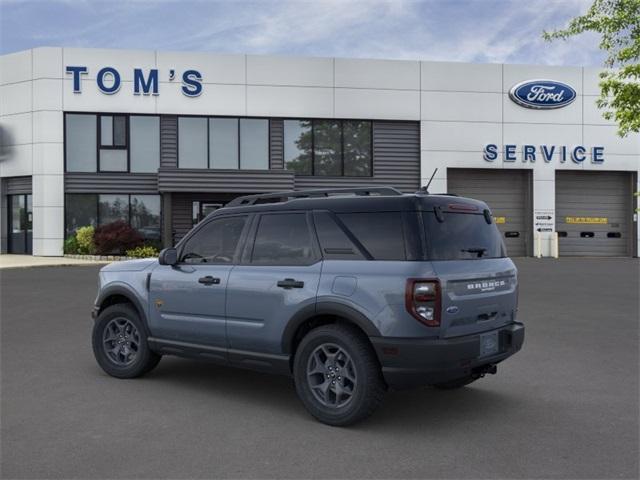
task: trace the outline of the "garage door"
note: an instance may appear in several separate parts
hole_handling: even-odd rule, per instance
[[[488,204],[496,220],[496,223],[504,238],[509,256],[525,256],[530,253],[531,231],[531,187],[530,172],[525,170],[456,169],[449,168],[447,172],[448,184],[448,192],[481,200]]]
[[[633,236],[631,223],[632,217],[632,175],[628,172],[587,172],[557,171],[556,176],[556,228],[559,238],[559,256],[631,256]]]

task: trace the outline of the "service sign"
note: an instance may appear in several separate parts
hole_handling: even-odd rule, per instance
[[[570,85],[552,80],[539,79],[537,80],[531,80],[519,83],[513,86],[509,93],[510,98],[516,103],[525,108],[540,109],[555,109],[564,107],[573,102],[576,98],[576,92]]]

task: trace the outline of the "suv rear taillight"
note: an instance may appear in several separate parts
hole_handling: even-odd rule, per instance
[[[406,309],[412,316],[425,325],[432,327],[440,326],[441,312],[441,292],[439,280],[423,279],[408,279],[406,284],[405,301]]]

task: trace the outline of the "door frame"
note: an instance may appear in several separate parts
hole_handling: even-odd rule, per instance
[[[24,205],[24,210],[26,218],[21,220],[21,225],[24,220],[26,225],[29,221],[29,215],[31,215],[31,223],[33,226],[33,207],[31,202],[31,208],[29,211],[29,204],[28,197],[32,197],[32,193],[21,193],[17,194],[7,194],[7,253],[12,254],[32,255],[33,249],[33,228],[31,228],[31,238],[29,238],[28,229],[21,230],[24,234],[24,253],[16,253],[12,251],[14,246],[13,235],[13,222],[14,218],[12,201],[14,197],[23,197]]]

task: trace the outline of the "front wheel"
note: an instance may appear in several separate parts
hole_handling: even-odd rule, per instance
[[[92,344],[95,358],[102,369],[110,375],[119,378],[132,378],[140,376],[152,370],[158,363],[161,357],[149,348],[144,326],[137,312],[132,306],[125,304],[115,304],[104,309],[99,315],[95,322],[92,337]]]
[[[317,419],[326,424],[337,426],[347,426],[362,420],[371,415],[382,401],[386,388],[376,356],[364,335],[355,329],[344,325],[331,324],[319,327],[309,332],[302,340],[297,350],[294,361],[294,376],[297,393],[307,410]]]

